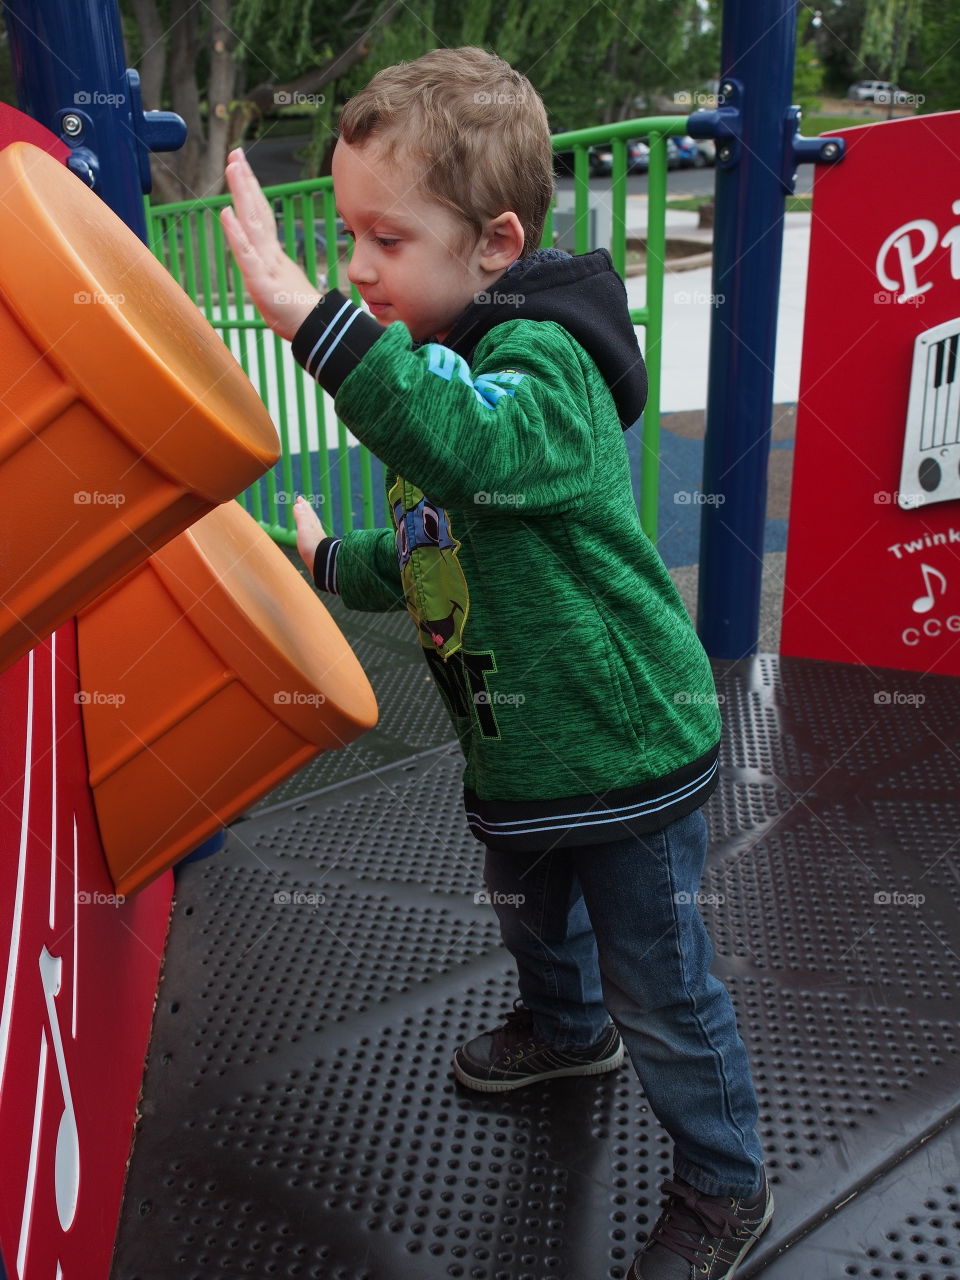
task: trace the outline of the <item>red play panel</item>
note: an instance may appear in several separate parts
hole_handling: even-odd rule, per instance
[[[960,156],[960,111],[840,131],[848,143],[845,161],[816,174],[781,646],[783,654],[952,674],[960,673],[960,199],[960,192],[945,177]]]

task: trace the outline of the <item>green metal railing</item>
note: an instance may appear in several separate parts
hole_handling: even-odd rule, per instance
[[[219,220],[219,210],[230,202],[229,194],[200,200],[146,207],[150,248],[217,329],[259,391],[279,429],[283,452],[277,465],[239,498],[243,505],[276,540],[292,546],[296,539],[292,507],[295,493],[304,493],[322,508],[338,533],[375,525],[375,478],[382,479],[382,469],[363,446],[352,447],[345,425],[335,418],[329,397],[294,364],[282,340],[272,334],[246,297],[241,274],[229,255]],[[574,153],[574,252],[589,251],[590,188],[608,182],[612,201],[611,254],[617,271],[624,277],[627,253],[627,141],[642,138],[650,143],[646,245],[646,305],[631,309],[632,321],[645,327],[644,354],[649,376],[649,396],[643,419],[639,506],[642,525],[650,538],[656,539],[659,472],[660,400],[667,163],[666,138],[686,133],[686,117],[654,117],[592,127],[553,136],[554,149]],[[266,187],[287,252],[300,261],[311,280],[325,273],[328,287],[340,287],[339,263],[347,245],[337,243],[337,216],[330,177]],[[590,148],[609,145],[614,159],[610,179],[589,177]],[[554,216],[551,208],[542,244],[554,243]],[[337,459],[330,465],[331,447]]]

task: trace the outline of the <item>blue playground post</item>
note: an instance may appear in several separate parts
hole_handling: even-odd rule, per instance
[[[173,112],[142,110],[138,72],[126,68],[118,4],[101,0],[5,0],[4,9],[15,70],[20,109],[48,128],[73,150],[68,164],[142,239],[147,240],[142,195],[151,189],[149,152],[179,149],[186,137],[186,124]]]
[[[754,652],[757,646],[783,223],[784,197],[791,189],[795,159],[839,159],[837,147],[824,154],[819,143],[805,150],[795,147],[796,114],[790,112],[798,0],[724,0],[720,108],[700,124],[691,116],[691,127],[717,137],[717,157],[713,291],[716,299],[711,334],[703,491],[715,499],[702,507],[698,612],[698,628],[710,656],[736,659]]]

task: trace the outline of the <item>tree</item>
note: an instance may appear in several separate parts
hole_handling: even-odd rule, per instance
[[[121,0],[130,59],[140,69],[145,107],[174,109],[186,119],[190,133],[185,149],[154,158],[155,200],[185,199],[220,192],[226,152],[285,100],[316,105],[314,135],[308,149],[308,174],[319,172],[333,136],[333,123],[340,105],[380,68],[441,46],[478,45],[492,49],[527,75],[544,98],[554,128],[570,128],[630,117],[657,90],[695,87],[718,69],[719,55],[716,15],[719,0],[625,0],[616,8],[603,4],[571,13],[568,0],[472,0],[460,6],[429,0],[346,0],[345,6],[322,0],[148,0]]]
[[[921,0],[867,0],[861,42],[860,54],[866,64],[874,67],[874,78],[897,82],[907,61],[911,42],[920,29]],[[894,103],[892,97],[888,104],[888,116],[892,116]]]
[[[818,54],[816,40],[816,28],[811,25],[809,12],[802,3],[798,8],[795,61],[792,98],[794,102],[806,111],[815,110],[820,106],[817,95],[822,90],[823,70]]]
[[[922,110],[926,112],[952,110],[960,107],[960,12],[954,0],[925,0],[920,30],[908,65],[904,73],[907,83],[923,97]]]

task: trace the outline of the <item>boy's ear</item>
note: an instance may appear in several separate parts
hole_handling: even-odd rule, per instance
[[[486,223],[481,239],[481,255],[478,264],[485,270],[505,271],[522,253],[525,239],[523,229],[518,217],[512,210],[501,214]]]

